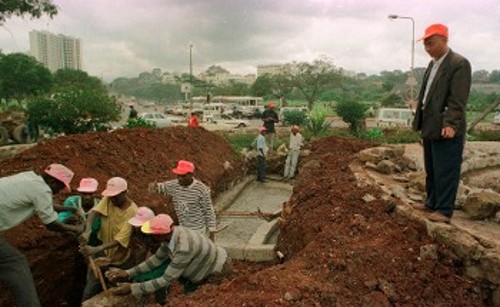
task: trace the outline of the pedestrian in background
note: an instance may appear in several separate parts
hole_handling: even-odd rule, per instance
[[[188,120],[188,127],[198,127],[200,126],[198,117],[196,113],[197,112],[191,112],[191,115]]]
[[[423,140],[424,158],[424,163],[426,174],[426,203],[420,208],[430,212],[428,217],[431,221],[444,222],[449,222],[453,214],[455,200],[460,178],[466,132],[466,107],[471,85],[471,65],[467,59],[451,50],[448,46],[448,28],[442,24],[433,24],[426,28],[425,34],[420,40],[424,40],[424,48],[432,59],[425,72],[422,86],[420,90],[416,112],[413,124],[413,129],[420,132]]]
[[[133,104],[129,104],[129,116],[128,118],[130,119],[134,119],[138,117],[138,113]]]
[[[289,149],[285,165],[283,178],[286,180],[292,179],[294,176],[300,153],[300,149],[303,144],[303,138],[299,130],[299,126],[295,125],[291,127],[289,143]]]
[[[257,181],[265,184],[266,174],[266,158],[268,149],[265,136],[267,131],[266,127],[262,126],[259,129],[259,133],[257,137],[254,141],[258,153],[257,158]]]
[[[275,129],[275,125],[279,120],[278,114],[275,110],[275,106],[274,102],[270,102],[267,106],[267,107],[262,114],[263,125],[266,129],[267,136],[269,143],[269,150],[272,154],[274,143]]]

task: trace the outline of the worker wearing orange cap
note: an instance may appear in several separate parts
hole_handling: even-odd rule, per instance
[[[267,138],[269,142],[269,149],[270,153],[272,152],[274,143],[275,125],[279,120],[278,114],[275,110],[275,106],[274,102],[269,102],[261,117],[263,121],[263,125],[266,129]]]
[[[455,200],[460,178],[460,170],[463,157],[464,140],[466,133],[466,107],[471,85],[471,65],[467,59],[451,50],[448,46],[448,28],[442,24],[434,24],[426,28],[424,36],[418,40],[423,40],[425,49],[432,59],[425,72],[423,82],[420,91],[413,125],[413,129],[421,132],[424,151],[424,163],[426,174],[426,190],[427,196],[425,205],[420,205],[420,209],[430,212],[428,218],[433,221],[440,222],[449,222],[453,213]]]

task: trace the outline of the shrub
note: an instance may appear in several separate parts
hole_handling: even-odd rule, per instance
[[[357,135],[360,135],[360,133],[365,127],[365,123],[364,121],[365,117],[365,113],[369,106],[363,104],[352,98],[347,97],[337,104],[336,109],[337,114],[342,117],[343,121],[349,124],[349,128],[351,132]]]
[[[307,124],[308,120],[307,115],[305,112],[298,110],[288,110],[283,113],[283,117],[282,121],[284,125],[290,126],[295,125],[304,126]]]
[[[156,124],[155,123],[144,119],[140,117],[136,118],[128,119],[127,122],[124,127],[127,128],[136,128],[140,127],[149,128],[155,128],[156,126]]]
[[[310,136],[319,136],[325,134],[329,129],[329,122],[325,121],[327,113],[326,108],[321,105],[315,105],[309,116],[309,120],[307,126],[307,130]]]
[[[27,112],[30,123],[34,125],[39,125],[50,130],[53,133],[75,134],[101,130],[108,126],[109,122],[117,120],[120,114],[120,107],[116,104],[115,100],[110,98],[105,92],[92,90],[77,90],[68,88],[54,94],[35,97],[28,102]]]

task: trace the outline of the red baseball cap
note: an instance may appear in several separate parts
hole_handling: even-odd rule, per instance
[[[426,28],[424,36],[423,36],[416,41],[419,41],[424,40],[432,36],[437,35],[439,35],[448,38],[448,29],[445,25],[441,24],[432,24]]]
[[[172,169],[172,173],[173,172],[178,175],[184,175],[188,173],[193,173],[195,169],[195,167],[193,163],[189,161],[183,160],[179,160],[176,168]]]

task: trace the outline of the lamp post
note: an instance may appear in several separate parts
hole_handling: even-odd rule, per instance
[[[414,69],[415,47],[415,22],[413,18],[409,16],[401,16],[392,14],[387,17],[392,20],[397,19],[406,19],[411,21],[412,25],[412,29],[411,50],[411,59],[410,74],[406,82],[406,83],[410,88],[410,92],[407,98],[409,107],[413,109],[416,108],[416,92],[415,87],[417,84],[414,74]]]
[[[192,66],[192,53],[193,43],[191,42],[189,46],[189,69],[190,73],[189,77],[190,91],[189,95],[190,105],[190,110],[192,113],[193,107],[193,103],[191,90],[192,90],[193,75]]]

